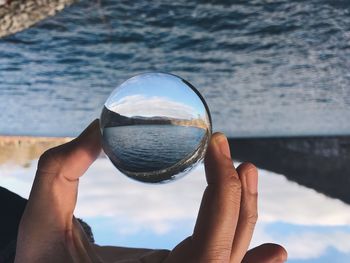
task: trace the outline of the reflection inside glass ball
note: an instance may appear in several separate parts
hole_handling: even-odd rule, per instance
[[[103,149],[116,168],[126,175],[138,181],[153,183],[168,182],[181,177],[202,161],[212,132],[210,115],[207,105],[199,93],[191,84],[177,76],[165,73],[146,73],[130,78],[115,89],[105,103],[100,120],[103,145]]]

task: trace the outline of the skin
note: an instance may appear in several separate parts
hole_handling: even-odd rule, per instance
[[[271,262],[284,262],[287,258],[287,252],[281,246],[274,244],[265,244],[247,251],[252,237],[257,218],[257,193],[258,175],[256,167],[249,163],[244,163],[235,169],[232,163],[229,146],[226,137],[220,133],[213,134],[205,158],[205,165],[206,179],[208,184],[204,193],[199,213],[192,236],[186,238],[171,251],[162,250],[139,249],[116,247],[103,247],[89,243],[80,225],[74,217],[73,213],[76,205],[79,179],[100,154],[101,148],[101,143],[98,120],[95,120],[79,137],[70,142],[46,151],[40,158],[36,175],[28,202],[20,224],[17,244],[16,263],[47,262],[117,262],[131,263],[135,262],[150,263],[180,263],[249,262],[260,263]]]

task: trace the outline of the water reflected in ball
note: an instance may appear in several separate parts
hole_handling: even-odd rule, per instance
[[[212,129],[210,114],[207,105],[199,93],[191,84],[177,76],[165,73],[146,73],[130,78],[115,89],[105,103],[100,119],[103,145],[103,149],[116,168],[126,175],[136,180],[151,183],[168,182],[181,177],[202,161],[211,135]]]

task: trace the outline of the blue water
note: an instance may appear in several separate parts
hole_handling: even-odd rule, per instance
[[[212,114],[214,130],[221,130],[234,137],[350,134],[350,5],[348,1],[315,0],[307,1],[217,1],[139,1],[89,1],[85,0],[23,32],[0,40],[0,134],[59,135],[76,135],[94,118],[99,116],[105,100],[114,87],[135,74],[150,71],[166,71],[174,73],[186,79],[199,89],[208,102]]]
[[[169,125],[133,125],[131,126],[122,126],[105,128],[103,132],[103,137],[107,144],[108,152],[113,152],[113,156],[110,156],[111,160],[121,168],[131,172],[150,172],[165,169],[175,165],[186,157],[193,155],[199,146],[205,134],[205,130],[200,128]]]

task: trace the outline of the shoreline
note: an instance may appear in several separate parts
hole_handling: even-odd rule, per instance
[[[43,152],[50,148],[55,147],[59,145],[68,142],[74,138],[68,137],[43,137],[21,136],[6,136],[0,135],[0,165],[6,163],[11,163],[26,167],[30,165],[31,161],[39,158]]]
[[[0,144],[5,143],[19,143],[24,142],[29,143],[48,142],[54,142],[63,141],[67,142],[75,138],[73,137],[60,137],[40,136],[19,136],[4,135],[0,135]]]
[[[305,137],[246,138],[228,139],[231,147],[231,154],[233,159],[243,162],[248,161],[253,163],[259,168],[281,174],[289,180],[313,189],[328,196],[339,199],[350,204],[350,193],[348,189],[350,181],[350,136],[309,136]],[[29,165],[32,160],[38,159],[43,152],[48,149],[70,141],[74,137],[46,137],[24,136],[14,136],[0,135],[0,165],[9,162],[26,167]]]

